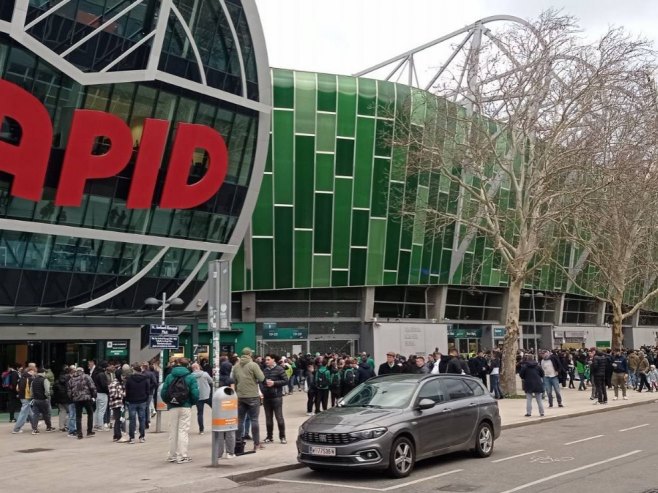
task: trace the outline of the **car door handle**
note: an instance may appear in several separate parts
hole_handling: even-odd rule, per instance
[[[451,409],[449,408],[444,408],[442,411],[442,413],[446,413],[451,411]]]
[[[474,403],[471,403],[470,402],[469,407],[474,407],[478,404]]]

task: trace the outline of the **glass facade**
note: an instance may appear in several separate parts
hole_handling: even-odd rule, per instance
[[[257,146],[259,111],[160,81],[83,86],[6,35],[0,32],[0,78],[22,87],[41,101],[48,110],[54,129],[52,150],[42,199],[35,202],[10,196],[11,176],[0,172],[0,218],[109,232],[128,233],[226,245],[238,222],[252,177]],[[173,292],[193,271],[206,251],[172,247],[162,253],[163,247],[103,238],[83,238],[41,233],[37,225],[30,232],[0,229],[0,306],[70,307],[98,298],[133,278],[160,253],[164,254],[141,279],[123,292],[95,306],[99,308],[126,309],[141,308],[145,298],[164,291]],[[30,2],[25,32],[84,72],[97,72],[124,52],[133,51],[109,71],[145,69],[154,36],[148,37],[157,19],[161,2],[146,0],[140,3],[117,0],[74,0],[70,2]],[[175,0],[164,38],[159,70],[197,81],[199,77],[198,53],[208,86],[240,96],[244,82],[250,99],[258,100],[256,54],[240,0],[210,1]],[[88,180],[80,207],[58,207],[54,202],[74,109],[89,109],[112,113],[127,123],[134,138],[134,151],[130,162],[116,177]],[[221,188],[205,203],[185,211],[158,208],[176,125],[180,121],[210,126],[222,135],[229,151],[228,172]],[[146,117],[170,121],[168,140],[156,184],[152,207],[145,209],[127,209],[126,200]],[[8,118],[0,122],[0,140],[16,145],[21,139],[21,126]],[[192,159],[188,184],[200,180],[208,165],[208,155],[198,148]],[[203,283],[207,271],[203,266],[181,296],[191,300]],[[12,19],[13,2],[0,2],[0,21]],[[60,3],[61,7],[29,28],[31,22]],[[108,144],[99,139],[94,153],[103,153]],[[234,27],[239,44],[235,42],[230,27]],[[123,11],[114,23],[106,22]],[[218,258],[214,252],[206,260]]]

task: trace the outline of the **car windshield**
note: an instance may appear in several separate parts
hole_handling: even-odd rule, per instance
[[[341,403],[341,407],[360,407],[383,408],[403,408],[407,407],[417,387],[415,382],[372,381],[374,382],[364,382],[345,396]]]

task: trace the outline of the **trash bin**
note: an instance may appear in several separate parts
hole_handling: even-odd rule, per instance
[[[238,399],[235,391],[229,387],[224,386],[216,390],[213,396],[212,407],[212,432],[221,432],[234,431],[238,429]]]

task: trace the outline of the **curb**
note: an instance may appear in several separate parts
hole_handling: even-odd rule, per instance
[[[657,403],[658,400],[648,400],[646,401],[634,402],[626,404],[622,406],[616,406],[612,407],[600,406],[594,407],[590,410],[555,416],[551,416],[538,419],[532,421],[513,423],[501,426],[501,430],[517,428],[531,425],[535,425],[547,422],[556,421],[571,418],[606,412],[609,412],[649,404]]]
[[[238,483],[242,483],[252,481],[260,478],[266,475],[289,471],[292,470],[304,468],[305,466],[300,463],[294,463],[290,464],[283,464],[275,466],[258,468],[253,469],[232,474],[223,475],[219,477]]]

